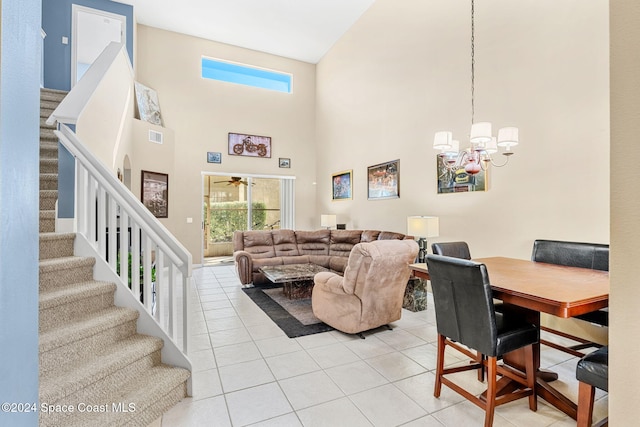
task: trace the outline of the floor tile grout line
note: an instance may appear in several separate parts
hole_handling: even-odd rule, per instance
[[[337,385],[334,379],[326,373],[326,370],[343,365],[337,365],[326,368],[322,367],[309,351],[311,350],[328,346],[340,344],[350,351],[355,354],[359,361],[363,361],[383,377],[384,377],[387,383],[377,387],[381,387],[388,384],[392,384],[405,396],[422,408],[428,415],[433,417],[437,422],[441,423],[440,419],[434,416],[437,413],[456,405],[464,402],[459,402],[445,408],[440,408],[432,412],[429,412],[420,406],[418,402],[398,387],[397,383],[416,376],[432,373],[434,371],[403,352],[424,345],[432,345],[432,342],[426,340],[420,336],[413,333],[408,329],[418,329],[417,325],[405,327],[395,328],[409,333],[425,343],[402,348],[397,348],[381,339],[379,340],[392,348],[394,353],[399,353],[406,357],[423,368],[423,372],[393,381],[388,380],[385,376],[370,363],[370,359],[382,356],[389,353],[368,357],[354,352],[347,345],[348,341],[337,340],[336,342],[309,347],[303,346],[297,339],[297,344],[305,353],[320,369],[290,377],[277,379],[272,368],[266,361],[267,357],[256,344],[256,339],[249,333],[250,342],[258,348],[258,352],[264,361],[286,399],[289,405],[292,409],[299,422],[302,423],[297,410],[293,409],[293,405],[284,391],[280,382],[289,379],[315,372],[322,372],[329,377],[333,384]],[[226,298],[233,308],[237,316],[240,320],[244,328],[248,331],[252,325],[247,325],[243,316],[238,310],[235,304],[232,303],[233,296],[234,291],[229,290],[230,286],[223,287],[219,282],[217,284],[224,293]],[[215,358],[215,351],[210,334],[212,333],[209,324],[210,319],[205,319],[205,327],[209,336],[209,345],[215,361],[215,366],[221,386],[222,384],[219,372],[220,366],[218,366],[218,362]],[[545,366],[547,368],[553,368],[568,363],[572,363],[571,358],[562,360],[556,357],[551,356],[548,361],[553,362]],[[349,400],[368,421],[372,422],[355,404],[350,397],[356,394],[348,395],[341,390]],[[197,287],[196,291],[201,309],[200,312],[204,313],[199,291],[201,287]],[[231,415],[224,390],[221,395],[224,397],[229,419]],[[335,400],[342,399],[342,397],[321,403],[324,404]],[[359,391],[358,393],[377,388],[376,387]],[[304,409],[311,408],[319,405],[312,405]],[[433,322],[424,322],[427,326]],[[256,422],[259,423],[269,420],[267,419]],[[604,394],[601,399],[607,397]],[[291,352],[281,354],[291,354]],[[406,422],[409,423],[416,420]],[[289,413],[283,415],[288,415]]]

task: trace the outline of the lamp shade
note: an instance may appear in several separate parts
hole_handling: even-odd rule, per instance
[[[452,136],[452,132],[448,131],[440,131],[435,133],[433,147],[434,149],[443,150],[447,149],[451,147]]]
[[[470,140],[472,143],[483,144],[490,142],[492,137],[492,126],[490,122],[480,122],[472,124],[470,136]]]
[[[444,150],[445,154],[450,155],[457,155],[459,152],[459,141],[457,140],[452,140],[451,142],[451,146],[447,149]]]
[[[413,236],[427,238],[439,236],[439,218],[431,216],[409,216],[407,219],[407,234]]]
[[[322,214],[321,217],[321,227],[329,227],[327,228],[335,227],[337,223],[336,215],[332,214]]]
[[[516,127],[507,127],[499,129],[498,134],[498,139],[497,144],[498,146],[507,147],[518,145],[519,141],[519,129]]]
[[[497,141],[495,137],[492,137],[490,141],[485,145],[485,149],[486,153],[491,154],[493,154],[497,152],[498,150],[497,145]]]

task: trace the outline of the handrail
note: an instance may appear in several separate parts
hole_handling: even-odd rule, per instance
[[[74,227],[77,253],[97,258],[94,274],[97,280],[114,281],[117,285],[115,297],[117,303],[138,310],[141,314],[137,324],[140,331],[161,337],[165,342],[162,352],[163,360],[190,369],[191,365],[186,356],[188,340],[189,291],[191,286],[192,264],[191,254],[167,229],[129,190],[77,135],[67,124],[80,124],[81,116],[97,105],[93,100],[101,101],[106,92],[100,89],[116,83],[118,88],[133,87],[134,74],[124,45],[113,42],[100,55],[47,120],[48,124],[58,123],[58,129],[54,131],[60,142],[75,159],[75,186]],[[121,126],[128,108],[125,104],[123,112],[110,126],[115,127]]]
[[[182,322],[182,351],[187,352],[187,326],[189,290],[192,268],[191,254],[109,170],[100,160],[93,156],[70,128],[60,124],[60,129],[53,131],[64,146],[76,159],[76,222],[77,232],[83,235],[99,255],[121,279],[121,285],[127,286],[148,313],[152,315],[171,339],[178,339],[177,325]],[[178,311],[173,290],[180,288],[182,292],[181,317],[176,318]]]
[[[91,98],[95,90],[120,52],[124,51],[132,77],[134,73],[126,53],[126,47],[123,43],[111,42],[92,64],[86,72],[60,104],[46,122],[49,125],[53,125],[56,121],[60,123],[76,124],[79,117]]]
[[[190,253],[168,230],[139,200],[135,198],[126,186],[114,176],[102,162],[95,158],[69,127],[65,125],[60,125],[60,130],[54,131],[67,150],[89,170],[95,175],[101,175],[102,183],[119,205],[130,204],[132,212],[128,214],[141,224],[145,224],[145,230],[170,257],[173,262],[179,267],[181,272],[190,277],[192,272],[192,257]]]

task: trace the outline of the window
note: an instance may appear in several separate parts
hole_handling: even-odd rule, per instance
[[[245,65],[238,64],[202,57],[202,77],[204,78],[239,84],[255,87],[278,91],[286,93],[292,93],[292,75],[285,73],[257,68]]]

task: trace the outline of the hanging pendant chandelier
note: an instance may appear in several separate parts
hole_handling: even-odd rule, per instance
[[[433,148],[440,151],[438,157],[447,170],[455,171],[463,168],[467,174],[474,175],[487,168],[490,163],[498,168],[507,164],[510,156],[515,153],[510,148],[519,144],[519,132],[517,127],[504,127],[499,129],[497,138],[492,135],[492,124],[488,122],[475,122],[475,39],[475,19],[474,0],[471,0],[471,127],[469,139],[471,145],[467,149],[460,151],[460,144],[458,140],[454,140],[452,132],[448,131],[440,131],[435,133]],[[500,164],[495,163],[492,155],[499,151],[499,146],[505,150],[501,153],[506,157],[505,163]]]

